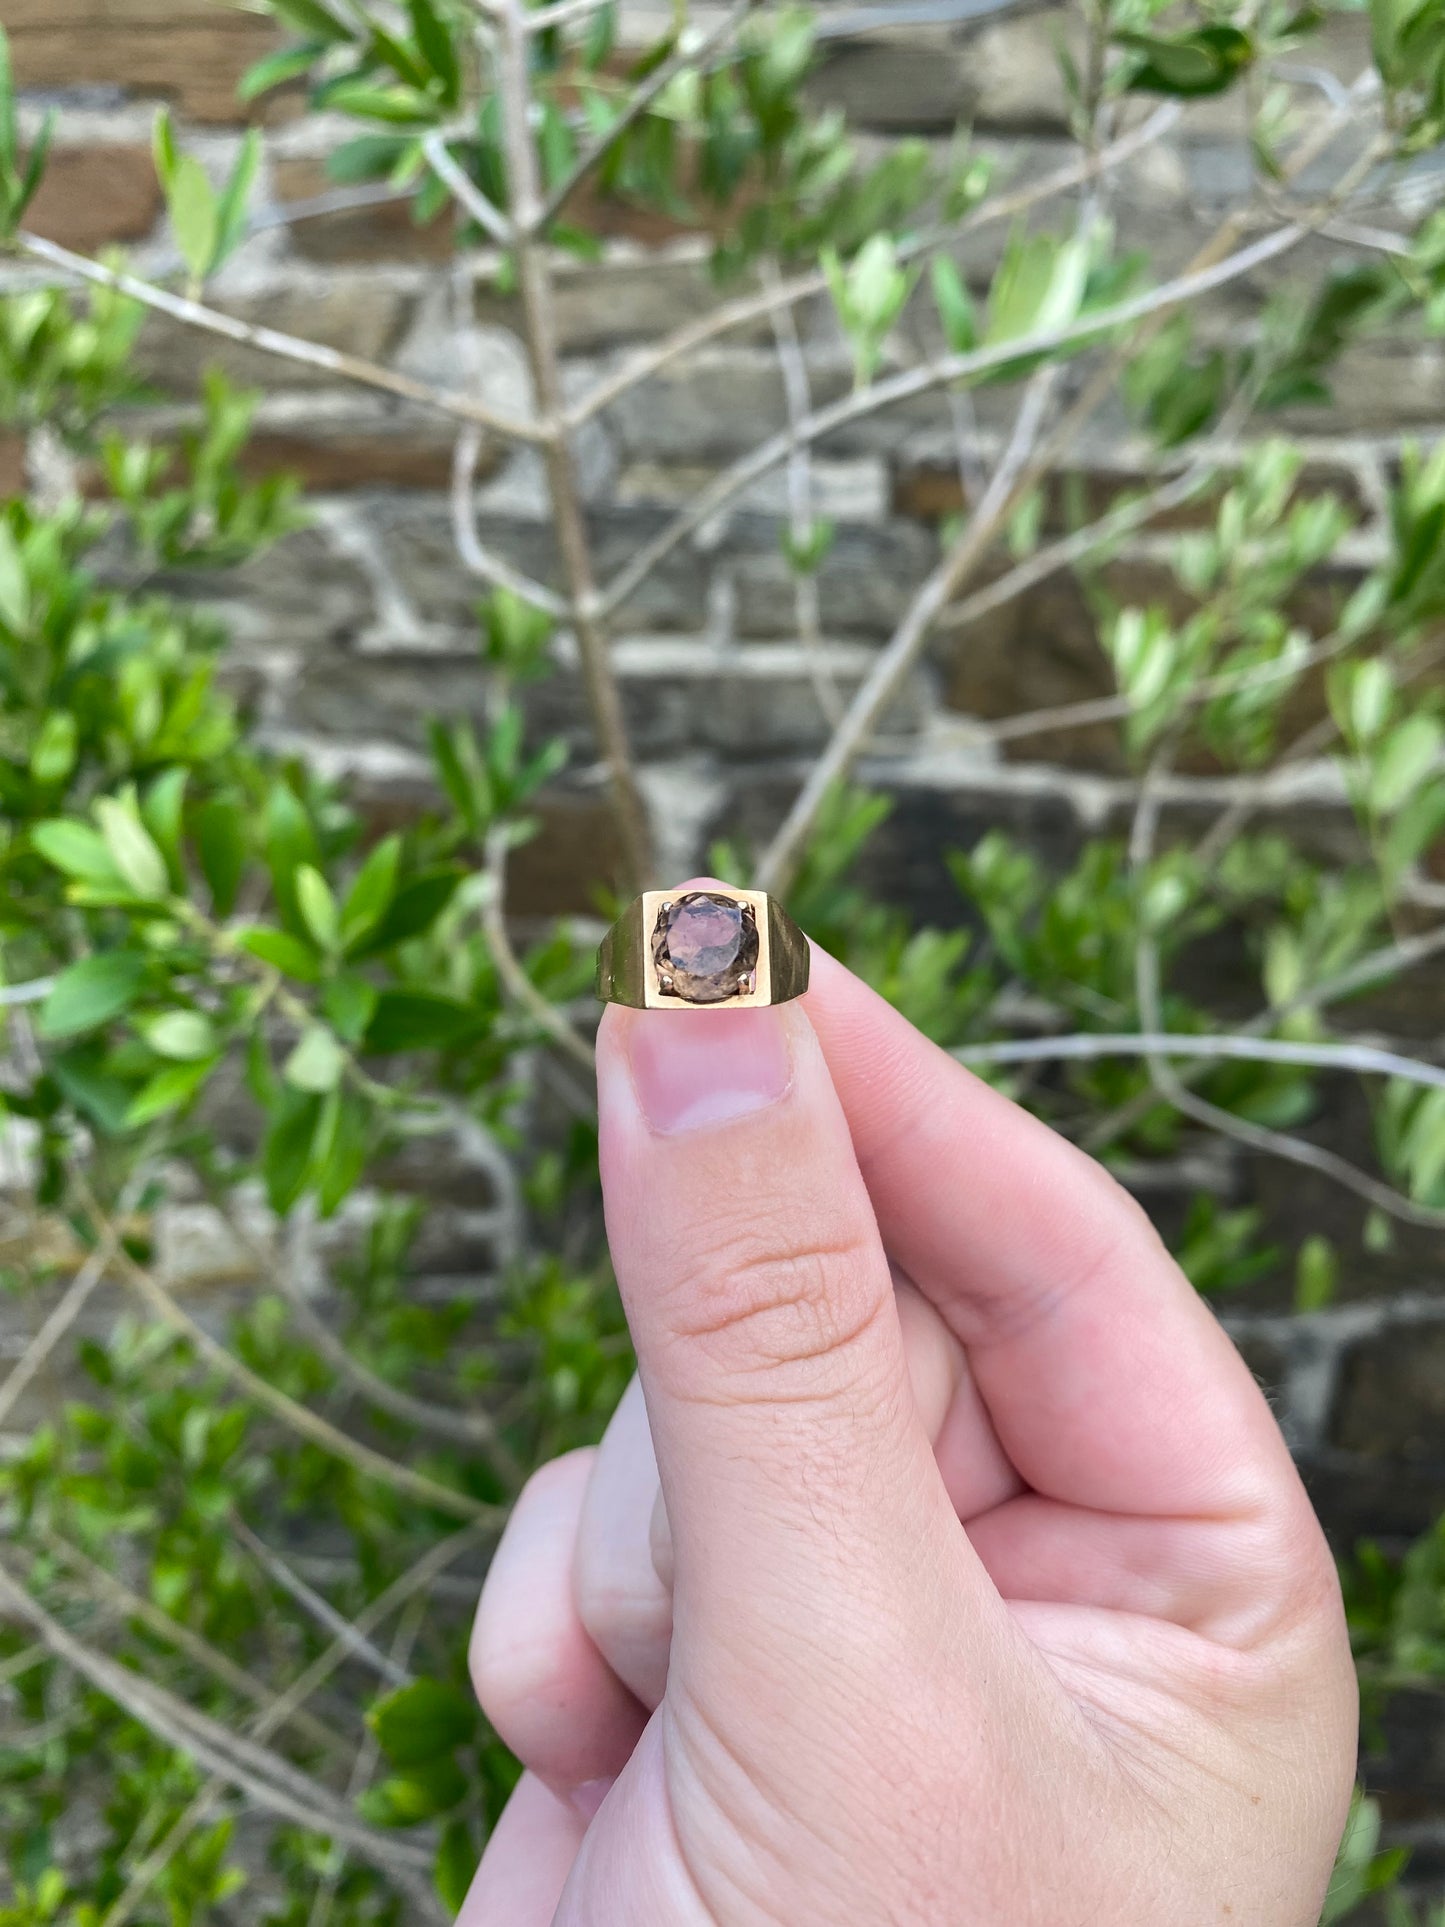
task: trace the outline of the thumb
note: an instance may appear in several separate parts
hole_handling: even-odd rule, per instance
[[[756,1665],[761,1644],[780,1662],[779,1638],[816,1647],[824,1601],[848,1598],[864,1626],[898,1621],[901,1600],[939,1594],[940,1565],[957,1560],[962,1539],[913,1398],[888,1264],[839,1102],[810,1022],[797,1004],[748,1010],[641,1012],[609,1008],[598,1039],[603,1184],[611,1250],[638,1357],[671,1532],[675,1565],[675,1664],[691,1629],[721,1634],[743,1664]]]

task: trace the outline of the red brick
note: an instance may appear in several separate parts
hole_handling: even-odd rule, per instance
[[[85,84],[115,86],[135,95],[166,99],[192,120],[227,123],[257,116],[273,118],[291,109],[272,99],[249,111],[236,102],[236,86],[249,67],[282,40],[274,23],[258,14],[196,0],[6,0],[5,17],[21,87],[72,87]]]
[[[43,236],[72,249],[91,253],[109,243],[142,239],[150,233],[159,216],[164,201],[149,149],[140,146],[107,144],[91,147],[59,147],[52,153],[39,190],[26,215],[26,226]]]
[[[409,200],[396,201],[300,219],[290,229],[292,245],[302,257],[324,264],[381,261],[443,262],[450,259],[454,250],[455,222],[445,213],[423,227],[413,221]],[[276,199],[281,204],[302,202],[336,192],[338,186],[327,174],[323,160],[306,157],[279,157],[273,161],[272,174]]]

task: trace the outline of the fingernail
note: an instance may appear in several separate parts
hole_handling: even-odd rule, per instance
[[[584,1822],[589,1823],[595,1816],[613,1783],[608,1778],[599,1778],[570,1789],[566,1796],[569,1803]]]
[[[642,1109],[653,1129],[665,1136],[712,1127],[771,1105],[787,1091],[793,1069],[782,1015],[772,1008],[640,1014],[630,1025],[628,1046],[634,1086]]]

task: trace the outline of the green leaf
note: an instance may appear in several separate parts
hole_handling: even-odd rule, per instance
[[[0,25],[0,170],[13,173],[17,157],[14,73],[8,37]]]
[[[28,630],[30,603],[29,583],[25,563],[9,523],[0,518],[0,622],[17,635],[23,635]]]
[[[250,196],[260,163],[262,149],[260,131],[254,128],[247,131],[233,168],[218,203],[216,219],[216,239],[210,270],[218,269],[228,259],[245,236]]]
[[[185,793],[190,773],[184,765],[177,765],[165,771],[149,786],[141,805],[141,818],[166,861],[170,881],[183,888],[184,880],[181,864],[181,833]]]
[[[1445,740],[1445,731],[1435,718],[1420,713],[1408,718],[1391,732],[1376,759],[1369,782],[1370,805],[1377,814],[1386,815],[1400,808],[1440,762]]]
[[[104,1057],[98,1056],[94,1044],[84,1044],[50,1057],[48,1069],[66,1099],[104,1134],[115,1135],[127,1128],[127,1114],[132,1098],[131,1087],[103,1069]]]
[[[124,1121],[128,1127],[137,1127],[181,1108],[198,1093],[215,1067],[216,1059],[210,1056],[202,1061],[173,1064],[158,1072],[143,1086],[127,1109]]]
[[[354,37],[350,27],[317,0],[270,0],[271,10],[283,22],[309,37],[335,44],[351,41]]]
[[[312,40],[299,45],[282,49],[256,62],[244,75],[237,88],[237,98],[246,104],[277,87],[308,72],[325,50],[324,42]]]
[[[340,929],[339,914],[334,896],[325,879],[312,864],[303,864],[298,869],[295,880],[297,903],[303,921],[318,945],[325,951],[333,950],[339,941]]]
[[[345,1066],[345,1055],[332,1032],[324,1025],[316,1024],[304,1032],[287,1059],[282,1072],[284,1080],[295,1089],[315,1093],[328,1093],[336,1088]]]
[[[322,1133],[318,1131],[318,1147],[315,1157],[315,1181],[318,1206],[322,1217],[329,1217],[355,1188],[365,1169],[369,1149],[366,1109],[362,1100],[354,1091],[342,1089],[332,1098],[333,1115],[323,1157],[319,1146]]]
[[[401,839],[393,835],[378,843],[368,856],[357,875],[345,899],[340,916],[340,936],[344,945],[351,945],[377,923],[392,901],[401,852]]]
[[[931,278],[935,301],[947,345],[953,353],[970,353],[977,347],[979,338],[978,319],[975,305],[954,262],[943,254],[934,258],[931,269]]]
[[[31,775],[38,784],[49,786],[64,782],[75,766],[78,732],[75,716],[66,710],[52,710],[45,717],[31,751],[29,766]]]
[[[317,982],[321,975],[320,960],[299,938],[269,926],[252,926],[240,932],[237,939],[242,949],[297,981],[307,983]]]
[[[138,996],[146,969],[146,959],[141,953],[121,950],[96,953],[72,965],[60,975],[40,1009],[36,1026],[41,1036],[52,1039],[76,1035],[96,1028],[127,1010]]]
[[[1256,56],[1252,38],[1235,26],[1216,24],[1173,37],[1126,31],[1115,36],[1117,43],[1139,56],[1127,84],[1133,90],[1183,97],[1201,97],[1224,92]]]
[[[241,805],[232,797],[213,798],[203,806],[196,819],[196,841],[202,871],[211,894],[211,907],[217,917],[226,917],[234,906],[245,866],[247,842],[246,821]]]
[[[57,118],[55,109],[48,110],[40,130],[30,152],[24,177],[7,211],[8,221],[12,227],[18,224],[39,189],[50,154]]]
[[[169,886],[168,870],[160,851],[134,811],[115,798],[102,797],[95,803],[95,812],[105,844],[121,876],[139,898],[161,901],[167,895]]]
[[[459,1911],[465,1901],[478,1865],[479,1851],[474,1841],[469,1823],[458,1817],[446,1826],[439,1847],[434,1876],[437,1891],[444,1904],[454,1912]]]
[[[106,843],[96,831],[73,818],[45,819],[31,827],[30,839],[34,849],[56,868],[70,876],[103,886],[123,884],[123,880]]]
[[[269,1204],[278,1215],[284,1215],[300,1196],[308,1178],[313,1144],[321,1117],[323,1100],[319,1096],[287,1089],[271,1118],[263,1149],[262,1164]]]
[[[429,96],[414,89],[401,86],[380,87],[349,77],[324,90],[323,103],[327,109],[397,125],[422,126],[434,124],[439,116],[439,104]]]
[[[378,993],[374,986],[361,976],[348,972],[334,978],[326,984],[322,996],[322,1005],[327,1018],[344,1041],[352,1045],[360,1044],[375,1009]]]
[[[377,1054],[442,1047],[456,1042],[480,1026],[481,1019],[475,1008],[439,993],[414,989],[389,989],[381,991],[365,1037],[365,1050]]]
[[[375,955],[432,928],[467,874],[458,866],[446,866],[419,873],[399,890],[379,924],[354,945],[350,953],[354,961]]]
[[[1321,1310],[1332,1302],[1336,1291],[1338,1272],[1338,1260],[1335,1248],[1328,1238],[1316,1234],[1304,1239],[1297,1256],[1294,1308],[1299,1314]]]
[[[175,143],[174,128],[169,109],[163,107],[157,114],[153,125],[152,146],[154,163],[158,178],[164,190],[168,193],[180,157]]]
[[[441,84],[443,103],[450,107],[456,105],[460,95],[461,69],[452,32],[440,16],[430,0],[407,0],[407,8],[417,46],[432,73]]]
[[[266,806],[266,852],[276,901],[283,920],[294,927],[302,923],[296,897],[296,873],[303,863],[317,863],[319,857],[314,830],[303,806],[287,783],[278,780],[272,787]]]
[[[218,1047],[212,1022],[203,1012],[191,1010],[174,1010],[144,1021],[139,1027],[149,1047],[159,1055],[182,1062],[193,1062],[213,1055]]]
[[[1080,236],[1061,242],[1056,237],[1043,234],[1031,237],[1014,236],[1006,250],[991,286],[986,340],[993,344],[1025,335],[1050,333],[1066,328],[1078,316],[1088,277],[1089,246]]]
[[[416,1767],[453,1752],[455,1748],[471,1739],[477,1730],[478,1716],[474,1700],[454,1686],[429,1678],[419,1678],[382,1699],[368,1711],[366,1720],[391,1765],[401,1769]]]
[[[205,169],[193,156],[179,155],[168,185],[167,198],[177,246],[194,281],[203,281],[214,265],[219,231],[219,206],[217,197]]]
[[[458,1805],[468,1791],[468,1780],[454,1759],[447,1755],[403,1775],[392,1776],[364,1793],[357,1802],[358,1812],[376,1826],[410,1827],[449,1811]]]

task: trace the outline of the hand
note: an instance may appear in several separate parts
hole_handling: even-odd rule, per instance
[[[600,1448],[560,1458],[529,1482],[495,1557],[472,1640],[473,1672],[485,1711],[528,1769],[493,1836],[461,1920],[468,1927],[1106,1927],[1315,1927],[1347,1809],[1355,1761],[1356,1687],[1332,1561],[1268,1407],[1227,1337],[1163,1249],[1143,1213],[1099,1166],[936,1050],[842,967],[819,954],[804,1002],[765,1012],[606,1013],[598,1045],[603,1169],[609,1239],[640,1366]]]

